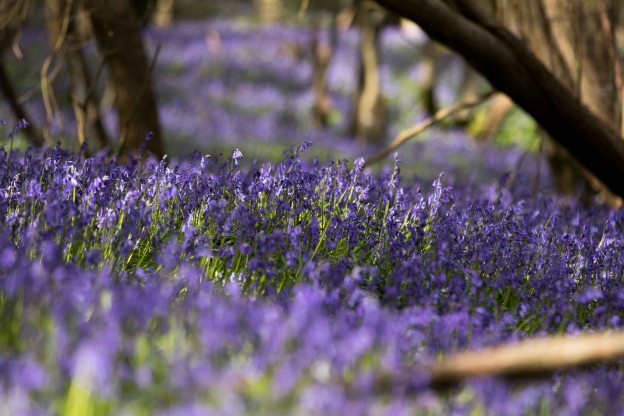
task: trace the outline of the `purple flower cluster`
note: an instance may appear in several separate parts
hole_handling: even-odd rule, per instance
[[[588,208],[533,191],[530,181],[503,179],[479,188],[462,186],[451,189],[442,175],[425,192],[415,183],[401,183],[398,157],[392,170],[375,175],[363,167],[363,160],[305,164],[300,157],[309,144],[286,151],[283,162],[241,169],[235,163],[243,157],[244,147],[227,159],[198,154],[181,163],[137,159],[123,166],[101,154],[88,158],[55,148],[0,155],[0,336],[0,413],[15,414],[275,414],[337,414],[492,413],[619,414],[624,408],[624,379],[620,363],[557,373],[531,382],[492,378],[469,381],[448,393],[429,390],[423,366],[440,355],[543,334],[572,333],[623,327],[624,293],[623,212],[594,207]]]

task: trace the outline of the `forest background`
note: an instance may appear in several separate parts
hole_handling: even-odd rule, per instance
[[[250,1],[198,3],[179,1],[142,1],[110,3],[106,13],[98,2],[86,3],[62,0],[43,3],[4,2],[1,85],[5,96],[5,112],[12,112],[16,119],[27,118],[31,123],[26,136],[34,144],[61,140],[74,147],[90,139],[90,148],[106,148],[121,155],[139,147],[148,131],[153,135],[146,147],[158,157],[197,150],[218,154],[224,150],[223,143],[247,140],[250,156],[276,154],[285,141],[318,135],[330,143],[354,143],[340,156],[370,158],[403,129],[453,103],[462,106],[490,92],[489,83],[459,57],[430,39],[408,20],[410,9],[392,13],[371,1],[343,2]],[[573,98],[579,101],[610,128],[621,129],[621,69],[618,43],[622,30],[620,6],[603,1],[591,6],[583,3],[483,1],[478,7],[511,33],[521,37],[532,53],[573,96],[559,98],[557,91],[547,91],[556,108]],[[585,141],[550,126],[566,125],[578,131],[576,114],[572,119],[539,105],[541,88],[526,88],[515,74],[525,70],[510,61],[501,64],[512,81],[528,97],[515,97],[519,108],[504,93],[484,102],[474,111],[464,110],[444,120],[446,126],[466,127],[470,136],[531,147],[547,157],[558,189],[570,193],[580,192],[588,198],[597,193],[612,204],[619,204],[595,176],[615,175],[617,162],[604,163],[605,156],[619,157],[619,151],[611,151],[596,138]],[[269,36],[254,46],[267,52],[255,55],[242,43],[225,46],[219,28],[209,28],[181,53],[180,43],[190,38],[176,35],[174,18],[183,21],[213,18],[231,19],[228,36],[243,38],[238,28],[278,23],[300,29],[292,39],[275,40]],[[541,120],[542,128],[533,135],[534,123],[519,107]],[[473,59],[493,68],[478,52],[465,52]],[[102,31],[121,28],[108,44]],[[227,61],[241,57],[234,65],[247,67],[230,71]],[[280,70],[290,78],[286,86],[276,75]],[[235,109],[240,122],[222,111]],[[193,98],[179,100],[188,90],[196,94]],[[457,15],[469,15],[459,6],[454,6]],[[31,22],[22,40],[23,22]],[[247,94],[247,103],[237,103],[237,98]],[[197,144],[197,132],[208,132]],[[319,154],[335,149],[319,147]],[[25,41],[32,41],[24,53]]]

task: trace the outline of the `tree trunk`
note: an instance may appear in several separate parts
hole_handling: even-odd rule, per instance
[[[0,49],[0,91],[7,101],[16,119],[16,120],[23,119],[27,120],[29,124],[25,129],[26,135],[34,146],[41,146],[46,142],[34,125],[32,120],[27,113],[23,106],[19,103],[19,99],[7,72],[5,68],[4,59],[2,55],[3,51]]]
[[[494,137],[499,133],[502,124],[505,118],[513,108],[513,102],[507,95],[499,94],[493,98],[486,111],[486,114],[484,122],[475,133],[477,140],[484,141]]]
[[[283,7],[282,0],[254,0],[254,4],[256,12],[259,18],[262,22],[269,23],[273,23],[277,21],[283,14]]]
[[[420,98],[426,112],[430,115],[435,114],[439,109],[435,93],[435,88],[438,82],[440,71],[438,60],[438,47],[433,41],[427,40],[422,49],[422,57],[419,63],[422,75],[421,78],[421,89]]]
[[[21,119],[26,119],[29,124],[26,128],[25,132],[30,141],[36,146],[40,146],[44,144],[44,139],[36,128],[34,121],[28,115],[25,109],[19,101],[18,94],[14,86],[6,69],[4,54],[9,49],[13,49],[14,54],[19,57],[21,54],[15,42],[16,35],[21,29],[26,19],[28,10],[28,5],[25,1],[9,2],[4,2],[0,1],[0,92],[4,97],[8,103],[17,121]]]
[[[611,25],[604,26],[603,16],[608,19],[601,9],[600,1],[588,2],[581,0],[528,0],[517,4],[512,13],[519,31],[529,44],[533,51],[546,67],[591,111],[603,121],[619,129],[618,95],[614,81],[614,47]],[[576,191],[580,184],[583,188],[583,196],[587,201],[597,192],[602,191],[600,184],[570,156],[568,152],[552,141],[548,136],[544,135],[546,153],[558,187],[562,191],[569,193]]]
[[[612,191],[622,197],[624,193],[624,144],[617,130],[610,124],[603,121],[586,108],[566,86],[560,82],[528,48],[524,43],[503,26],[486,15],[469,0],[378,0],[381,5],[414,21],[431,37],[460,54],[497,89],[505,93],[536,120],[548,133]]]
[[[170,25],[173,19],[174,5],[175,7],[175,0],[157,0],[152,18],[152,20],[157,26],[164,27]]]
[[[379,56],[379,32],[386,18],[387,12],[369,0],[356,0],[356,22],[360,30],[359,51],[359,68],[358,85],[354,99],[354,111],[350,127],[350,135],[364,142],[378,142],[384,140],[387,128],[385,104],[381,91]]]
[[[329,122],[329,116],[332,106],[331,98],[327,88],[327,74],[330,62],[337,43],[337,29],[335,19],[332,19],[328,41],[321,40],[321,30],[320,23],[315,20],[311,26],[311,49],[313,64],[312,86],[314,94],[314,102],[312,110],[312,118],[314,127],[319,128],[328,126]]]
[[[76,118],[78,139],[80,145],[84,144],[89,131],[95,132],[96,137],[101,148],[107,147],[109,142],[108,135],[101,119],[97,101],[95,95],[95,88],[92,84],[93,80],[84,50],[84,46],[87,35],[81,28],[76,2],[65,0],[48,0],[44,11],[50,46],[58,53],[57,59],[62,59],[67,64],[70,80],[70,89],[69,94]],[[69,19],[66,26],[65,19]]]
[[[118,115],[120,134],[120,145],[119,154],[122,159],[126,159],[130,153],[144,144],[146,149],[159,158],[164,154],[158,117],[156,100],[152,86],[152,69],[148,63],[136,16],[127,0],[84,0],[98,45],[109,69],[110,80],[115,92],[115,108]],[[145,144],[148,132],[152,132],[152,138]]]

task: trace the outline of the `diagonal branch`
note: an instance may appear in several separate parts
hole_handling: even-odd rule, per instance
[[[460,54],[498,90],[506,94],[528,113],[560,144],[613,192],[620,196],[624,195],[624,143],[618,131],[591,113],[537,58],[522,41],[497,22],[483,13],[473,2],[466,0],[452,0],[454,7],[449,6],[450,0],[378,0],[379,4],[415,22],[432,38]]]
[[[458,103],[448,107],[439,110],[434,115],[415,125],[398,133],[389,145],[384,149],[370,158],[366,160],[364,166],[369,166],[378,162],[383,159],[400,146],[411,138],[432,126],[464,110],[470,109],[483,103],[495,95],[497,91],[491,91],[472,100]]]

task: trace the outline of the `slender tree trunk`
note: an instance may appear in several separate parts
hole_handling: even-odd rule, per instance
[[[378,142],[384,140],[387,129],[385,105],[381,90],[379,56],[379,36],[382,25],[388,13],[369,0],[356,0],[356,22],[360,30],[359,53],[359,68],[358,85],[354,100],[354,111],[350,127],[350,135],[364,142]]]
[[[487,109],[487,113],[486,118],[483,124],[476,133],[478,140],[487,140],[497,135],[505,118],[509,113],[513,107],[513,101],[507,96],[503,94],[499,94],[492,99],[490,104]]]
[[[152,17],[152,21],[158,26],[168,26],[172,22],[173,18],[173,13],[175,4],[175,0],[156,0],[155,10]]]
[[[272,23],[278,20],[283,14],[283,7],[282,0],[254,0],[254,4],[257,14],[261,21],[268,23]]]
[[[146,136],[151,131],[152,138],[145,144],[145,148],[157,157],[161,157],[164,153],[158,116],[156,99],[153,90],[151,68],[146,55],[137,19],[127,0],[85,0],[86,9],[89,14],[95,36],[100,50],[108,66],[110,78],[115,94],[114,104],[118,115],[120,134],[120,147],[119,154],[122,159],[127,158],[128,154],[145,143]]]
[[[435,88],[438,82],[440,70],[438,62],[438,57],[437,46],[432,40],[427,40],[422,49],[422,57],[419,63],[422,75],[421,78],[421,101],[423,104],[425,110],[431,115],[435,114],[439,109],[435,94]]]
[[[330,96],[327,87],[327,74],[330,62],[337,43],[337,29],[335,19],[332,19],[328,41],[321,40],[321,30],[319,22],[315,21],[311,27],[312,34],[311,41],[311,50],[313,62],[313,67],[312,86],[314,94],[314,102],[312,112],[313,123],[315,127],[326,127],[329,123],[329,115],[332,105]]]
[[[92,83],[93,79],[84,51],[85,40],[87,36],[81,28],[77,2],[68,0],[50,0],[46,2],[45,17],[50,45],[58,52],[57,59],[61,59],[67,64],[70,80],[70,98],[76,119],[79,144],[84,144],[90,131],[94,131],[101,149],[109,145],[108,135],[101,119],[95,92],[95,87]],[[64,19],[69,19],[66,25]]]
[[[586,108],[565,85],[561,83],[527,47],[524,43],[503,26],[486,15],[469,0],[378,0],[381,5],[414,21],[431,37],[459,53],[495,87],[509,96],[522,108],[535,118],[538,123],[559,143],[563,146],[580,162],[617,195],[624,197],[624,143],[615,127],[603,121]]]

